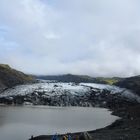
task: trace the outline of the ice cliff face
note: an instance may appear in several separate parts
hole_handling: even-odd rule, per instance
[[[8,89],[4,91],[0,94],[0,103],[11,104],[29,104],[40,105],[61,106],[97,106],[106,107],[115,105],[121,105],[122,103],[129,102],[129,103],[140,102],[140,97],[129,91],[125,89],[119,88],[118,87],[101,84],[87,83],[82,83],[78,84],[72,83],[62,83],[52,82],[54,83],[44,81],[39,83],[34,84],[17,86],[11,89]]]

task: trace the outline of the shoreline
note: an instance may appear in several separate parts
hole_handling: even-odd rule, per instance
[[[113,112],[111,113],[114,115],[120,117],[120,119],[115,121],[115,122],[108,126],[104,128],[89,132],[92,136],[93,136],[94,140],[139,140],[140,138],[140,104],[136,104],[136,105],[124,107],[116,109],[117,108],[112,109]]]
[[[116,109],[117,108],[106,108],[112,111],[112,115],[114,115],[118,117],[120,117],[121,118],[117,120],[110,125],[103,128],[91,131],[87,131],[93,138],[93,140],[134,140],[140,140],[140,104],[136,104],[132,106],[129,105],[121,107]],[[35,137],[31,140],[50,140],[52,137],[52,135],[40,135]],[[71,133],[71,135],[79,135],[83,132],[79,132],[77,133]],[[63,135],[59,135],[60,137]],[[28,139],[30,140],[30,138]]]

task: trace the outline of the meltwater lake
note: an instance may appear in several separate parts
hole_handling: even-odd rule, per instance
[[[75,132],[88,131],[97,129],[102,128],[109,125],[119,118],[110,114],[112,113],[108,110],[103,108],[83,107],[59,107],[37,106],[0,106],[0,139],[3,140],[26,140],[31,137],[32,134],[34,136],[41,135],[53,134],[57,133],[61,134],[69,132]]]

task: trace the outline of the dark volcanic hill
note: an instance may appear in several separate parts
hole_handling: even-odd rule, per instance
[[[37,78],[45,80],[55,80],[61,82],[73,82],[78,83],[82,82],[89,83],[105,83],[103,84],[107,83],[101,79],[97,78],[95,78],[85,75],[79,75],[68,74],[64,75],[56,75],[42,76],[36,76]]]
[[[70,74],[67,74],[63,75],[48,75],[44,76],[46,75],[35,76],[36,78],[46,80],[55,80],[61,82],[73,82],[78,83],[82,82],[89,83],[96,83],[105,84],[109,84],[111,85],[121,80],[123,78],[115,77],[110,78],[100,77],[93,77],[86,75],[76,75]]]
[[[20,84],[29,83],[27,82],[32,82],[33,80],[33,78],[32,77],[21,72],[11,68],[9,65],[1,64],[0,65],[0,88],[12,87],[13,86]]]
[[[133,91],[139,95],[140,95],[140,76],[135,76],[133,77],[126,78],[122,80],[121,80],[115,84],[115,85],[129,89]]]

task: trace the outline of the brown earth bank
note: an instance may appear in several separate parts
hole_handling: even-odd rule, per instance
[[[135,104],[131,105],[126,105],[119,108],[112,108],[110,109],[114,112],[112,114],[120,117],[120,119],[116,121],[112,124],[111,125],[104,128],[93,131],[90,131],[89,133],[92,137],[93,140],[140,140],[140,104]],[[43,136],[34,137],[34,138],[30,140],[51,140],[52,138],[52,136],[43,135]],[[78,136],[82,133],[77,133],[73,134],[70,135],[78,135]],[[62,139],[62,136],[58,136],[61,137]]]

